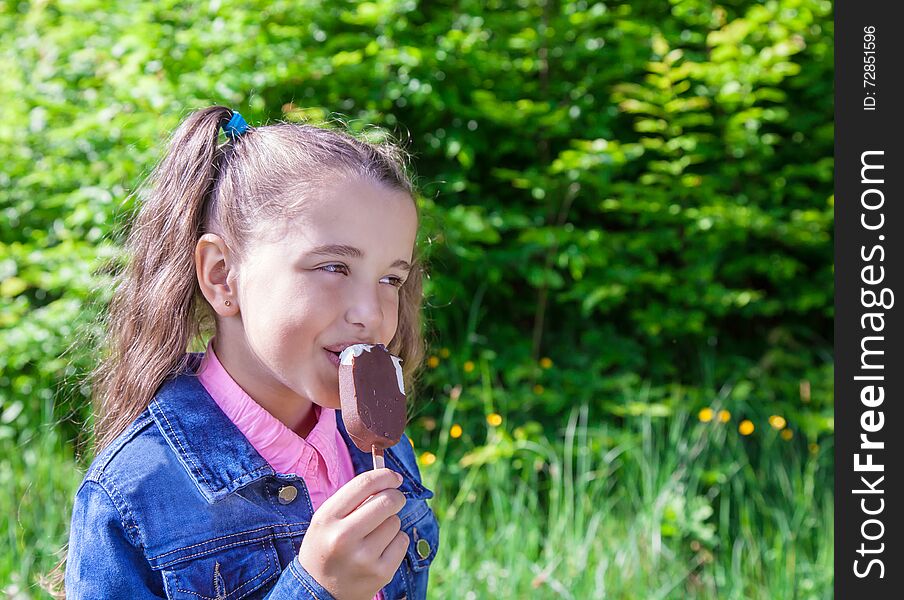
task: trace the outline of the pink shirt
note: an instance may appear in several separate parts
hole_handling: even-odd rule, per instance
[[[220,408],[276,472],[283,474],[295,474],[304,480],[315,511],[343,485],[355,476],[349,451],[337,427],[336,410],[313,405],[318,422],[305,439],[299,436],[254,401],[231,377],[216,357],[211,339],[198,372],[200,382]],[[384,600],[381,590],[373,600]]]

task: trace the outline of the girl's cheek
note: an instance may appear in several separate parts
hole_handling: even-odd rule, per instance
[[[324,294],[328,293],[336,288],[335,284],[325,277],[318,277],[318,272],[310,272],[294,278],[284,287],[293,301],[301,298],[318,297]]]

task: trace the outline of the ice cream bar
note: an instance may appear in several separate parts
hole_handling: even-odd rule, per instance
[[[342,419],[351,438],[360,450],[373,453],[374,469],[384,467],[383,450],[399,442],[407,421],[406,414],[406,400],[400,358],[390,354],[382,344],[356,344],[345,349],[340,355],[339,378]]]

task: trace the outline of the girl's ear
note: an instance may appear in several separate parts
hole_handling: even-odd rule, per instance
[[[224,317],[233,316],[239,312],[238,301],[235,288],[230,285],[230,271],[233,267],[228,249],[223,239],[217,234],[208,233],[201,236],[196,245],[194,256],[198,282],[202,293],[207,301],[218,315]]]

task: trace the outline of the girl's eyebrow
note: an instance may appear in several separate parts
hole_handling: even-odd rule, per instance
[[[329,244],[316,247],[310,251],[310,255],[337,255],[355,258],[362,258],[364,255],[363,251],[355,247],[342,244]],[[396,259],[390,267],[393,268],[399,268],[406,271],[410,271],[412,267],[408,262],[402,259]]]

